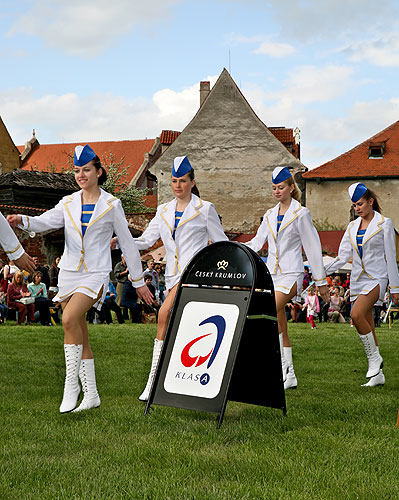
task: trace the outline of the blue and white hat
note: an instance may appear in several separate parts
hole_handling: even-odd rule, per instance
[[[192,170],[192,167],[186,155],[182,157],[177,157],[174,159],[172,171],[172,176],[177,178],[181,178],[191,170]]]
[[[272,183],[277,185],[278,184],[286,180],[291,177],[292,177],[292,175],[288,167],[277,167],[273,170],[272,177]]]
[[[364,195],[368,189],[363,183],[355,183],[350,186],[349,186],[348,190],[349,196],[352,202],[355,203],[361,199]]]
[[[95,152],[92,150],[90,146],[86,144],[87,145],[83,146],[79,145],[75,147],[74,161],[74,165],[80,167],[85,165],[95,158],[97,156]]]

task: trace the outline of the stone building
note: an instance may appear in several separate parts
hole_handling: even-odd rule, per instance
[[[302,175],[306,183],[306,203],[312,214],[313,220],[317,221],[325,229],[345,229],[350,220],[353,220],[354,215],[348,195],[347,189],[353,182],[363,182],[379,196],[381,208],[384,214],[392,219],[395,228],[399,229],[399,120],[388,127],[344,154]]]
[[[0,116],[0,175],[11,171],[20,167],[20,154],[18,149],[15,145],[5,126]]]
[[[276,166],[285,165],[300,175],[306,168],[295,155],[299,156],[299,130],[294,134],[283,127],[268,128],[257,116],[225,68],[211,90],[208,82],[201,82],[200,93],[200,108],[192,120],[164,151],[162,155],[151,168],[151,172],[156,175],[158,182],[158,203],[162,203],[172,198],[170,186],[171,167],[175,157],[187,155],[195,170],[196,180],[202,197],[214,203],[217,211],[221,217],[225,230],[229,232],[250,232],[260,225],[260,220],[267,208],[275,204],[271,191],[271,173]]]

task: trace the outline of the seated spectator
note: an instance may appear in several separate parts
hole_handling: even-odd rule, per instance
[[[4,323],[4,322],[7,317],[8,308],[6,304],[6,298],[7,298],[6,294],[2,291],[0,291],[0,324]]]
[[[328,317],[331,323],[332,322],[345,323],[345,320],[340,311],[341,311],[341,307],[343,299],[340,295],[339,289],[337,288],[336,288],[333,295],[331,296],[330,303],[328,311]]]
[[[345,289],[346,291],[350,286],[350,273],[347,273],[346,278],[346,279],[343,284],[343,286]]]
[[[9,263],[4,266],[3,272],[3,276],[2,291],[7,292],[8,285],[11,283],[15,272],[19,271],[19,269],[15,264],[14,260],[9,260]]]
[[[57,289],[58,292],[58,279],[59,271],[58,264],[60,260],[60,257],[55,257],[57,258],[53,259],[52,264],[49,270],[50,286],[50,288]]]
[[[42,282],[46,285],[46,289],[47,291],[50,287],[50,280],[49,273],[46,267],[40,265],[38,256],[36,256],[32,255],[35,265],[35,271],[40,271],[42,274]],[[33,273],[28,277],[28,282],[32,282],[33,277]]]
[[[104,319],[107,324],[111,324],[113,322],[112,319],[111,311],[115,311],[119,324],[123,324],[125,322],[123,316],[122,311],[116,301],[117,296],[116,291],[114,284],[110,280],[109,286],[100,314],[100,318],[104,318]]]
[[[34,302],[27,304],[20,302],[21,299],[27,298],[31,295],[24,281],[24,275],[20,270],[14,273],[12,281],[8,286],[7,299],[7,304],[9,309],[17,309],[17,324],[21,325],[25,322],[25,317],[27,314],[27,325],[34,321],[34,312],[35,306]]]
[[[330,295],[334,295],[336,289],[338,289],[340,297],[343,297],[345,292],[344,288],[343,287],[339,285],[339,281],[335,276],[332,280],[332,285],[330,288]]]
[[[40,321],[43,326],[51,326],[50,313],[49,308],[52,302],[48,298],[46,285],[42,281],[42,273],[39,271],[34,271],[32,275],[32,282],[27,285],[27,287],[31,294],[31,297],[35,298],[35,310],[39,312],[40,316]]]

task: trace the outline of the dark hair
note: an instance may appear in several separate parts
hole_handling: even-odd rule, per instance
[[[364,199],[365,197],[365,200],[369,200],[369,199],[373,198],[373,200],[372,209],[379,213],[382,213],[381,208],[379,204],[379,201],[377,196],[374,192],[369,189],[368,188],[366,192],[363,196]]]
[[[36,272],[33,272],[32,277],[32,282],[34,283],[35,278],[40,275],[41,278],[43,276],[42,272],[38,271],[34,271]]]
[[[191,188],[191,193],[192,193],[197,196],[200,197],[200,194],[196,184]],[[195,180],[195,175],[193,167],[188,173],[190,180],[193,181]]]
[[[93,164],[97,170],[102,169],[102,172],[98,179],[98,185],[102,185],[106,182],[107,178],[107,174],[103,166],[102,165],[100,160],[98,156],[97,155],[92,159]]]

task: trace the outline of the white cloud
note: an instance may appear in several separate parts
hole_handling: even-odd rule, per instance
[[[356,41],[351,43],[344,47],[340,48],[337,52],[340,52],[347,56],[350,60],[358,62],[361,61],[367,61],[377,66],[386,67],[392,67],[399,66],[399,35],[396,33],[386,34],[380,37],[369,40]]]
[[[31,88],[23,88],[0,92],[0,107],[3,119],[15,143],[19,145],[25,143],[30,137],[32,128],[36,129],[38,140],[42,143],[134,139],[158,136],[163,129],[182,130],[196,113],[199,107],[199,82],[180,91],[164,89],[157,92],[149,99],[139,98],[130,100],[124,97],[116,96],[111,93],[95,93],[83,98],[74,93],[55,95],[36,96]],[[217,77],[212,76],[207,78],[213,85]]]
[[[291,45],[283,43],[271,42],[263,42],[258,48],[254,50],[254,54],[260,54],[278,58],[287,56],[292,54],[297,50]]]
[[[330,64],[325,66],[302,66],[294,68],[282,85],[282,89],[276,92],[270,94],[270,98],[277,99],[284,103],[304,104],[314,102],[322,102],[329,101],[345,94],[349,87],[360,84],[352,79],[353,68],[346,66],[341,66]]]
[[[20,33],[37,36],[43,39],[48,46],[60,49],[71,55],[94,56],[113,43],[114,40],[131,30],[142,22],[155,23],[168,17],[172,6],[180,2],[182,0],[115,0],[111,2],[107,0],[70,0],[66,2],[62,0],[36,0],[30,10],[19,17],[9,31],[9,37]]]
[[[268,14],[274,17],[279,23],[281,27],[281,35],[303,41],[318,39],[329,40],[344,37],[354,38],[370,33],[383,32],[397,24],[398,10],[397,2],[390,0],[379,0],[377,5],[375,0],[317,0],[295,1],[287,3],[280,0],[268,0],[265,4]],[[246,0],[246,2],[252,2],[259,6],[258,0]]]
[[[278,58],[285,57],[292,54],[296,51],[295,47],[287,43],[272,42],[272,35],[260,35],[246,36],[235,33],[231,33],[225,37],[228,43],[239,44],[258,44],[257,48],[253,50],[253,53]]]

